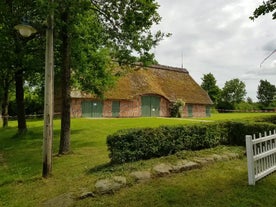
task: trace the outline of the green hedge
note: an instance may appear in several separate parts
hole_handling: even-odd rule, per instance
[[[135,129],[121,130],[107,137],[107,143],[110,154],[109,155],[112,163],[121,163],[134,161],[169,155],[182,150],[197,150],[214,147],[221,144],[228,145],[234,145],[245,146],[245,135],[250,135],[267,132],[276,128],[274,124],[270,123],[252,122],[242,122],[226,121],[228,122],[211,123],[196,125],[166,126],[155,128],[149,128]]]
[[[120,163],[134,161],[144,159],[149,159],[154,157],[158,157],[166,155],[173,154],[178,151],[185,150],[196,150],[213,147],[219,145],[221,135],[218,128],[218,125],[214,124],[210,125],[202,125],[180,126],[165,126],[157,128],[149,128],[137,129],[121,130],[114,134],[107,137],[107,141],[108,149],[110,152],[111,163]]]
[[[222,133],[221,144],[228,145],[232,145],[245,146],[245,137],[246,135],[250,135],[262,133],[263,134],[264,132],[276,129],[275,125],[271,123],[253,122],[244,122],[226,121],[228,122],[223,122],[219,124]]]

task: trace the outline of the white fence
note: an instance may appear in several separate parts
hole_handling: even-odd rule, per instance
[[[275,171],[276,171],[276,132],[274,129],[274,132],[265,133],[263,137],[260,133],[258,138],[257,139],[255,135],[251,136],[252,135],[246,135],[246,150],[247,154],[248,174],[248,179],[249,185],[255,185],[255,182]]]

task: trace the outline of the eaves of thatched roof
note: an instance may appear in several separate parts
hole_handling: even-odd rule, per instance
[[[186,69],[171,67],[160,65],[153,65],[153,66],[135,69],[135,70],[120,78],[112,89],[104,94],[105,99],[122,100],[130,100],[138,96],[149,94],[154,94],[162,96],[172,102],[181,99],[188,104],[205,104],[209,105],[213,104],[207,93],[193,80]],[[76,91],[71,94],[72,97],[88,97],[88,94],[82,94]]]

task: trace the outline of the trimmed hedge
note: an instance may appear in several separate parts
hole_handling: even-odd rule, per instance
[[[234,145],[245,146],[245,135],[250,135],[267,132],[276,128],[274,124],[269,123],[251,122],[242,122],[226,121],[228,122],[211,123],[198,125],[164,126],[156,128],[128,129],[119,131],[114,134],[107,137],[107,141],[108,149],[110,152],[109,156],[112,163],[121,163],[147,159],[169,155],[184,150],[197,150],[214,147],[221,144],[228,145]]]
[[[222,132],[221,144],[228,145],[232,145],[245,146],[245,137],[246,135],[250,135],[262,133],[274,130],[276,127],[275,125],[271,123],[259,122],[242,122],[226,121],[228,122],[223,122],[219,124]]]
[[[121,163],[140,160],[143,159],[148,159],[176,153],[177,151],[186,150],[197,150],[206,148],[210,148],[216,146],[220,144],[220,139],[221,135],[219,131],[218,125],[214,124],[208,125],[202,125],[180,126],[164,126],[157,128],[130,129],[126,130],[121,130],[114,134],[107,137],[107,141],[108,149],[111,153],[109,155],[112,163]]]

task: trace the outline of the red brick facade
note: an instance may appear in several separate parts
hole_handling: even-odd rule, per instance
[[[115,100],[120,102],[120,108],[119,117],[141,117],[142,115],[142,109],[141,96],[140,96],[130,100]],[[183,117],[205,117],[206,115],[206,105],[193,104],[193,105],[189,104],[192,109],[191,113],[188,112],[188,106],[187,103],[183,109]],[[71,107],[71,116],[74,117],[82,117],[82,102],[85,101],[92,101],[95,99],[90,99],[72,98]],[[160,102],[160,117],[170,117],[170,107],[171,103],[166,99],[163,97],[161,97]],[[113,100],[104,100],[103,103],[102,101],[103,105],[102,117],[112,117],[112,104]]]

